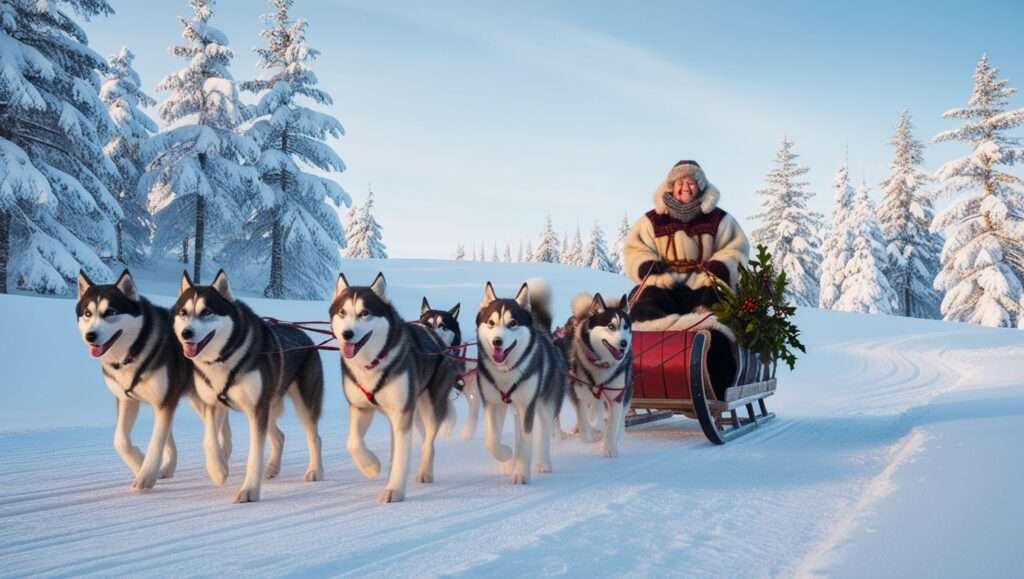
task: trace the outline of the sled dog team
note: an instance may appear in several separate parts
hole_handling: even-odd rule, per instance
[[[331,331],[340,349],[344,394],[349,406],[347,447],[357,468],[369,479],[381,475],[380,459],[366,446],[365,435],[376,413],[383,413],[390,423],[392,439],[388,481],[379,499],[386,503],[405,498],[414,425],[423,439],[416,482],[433,483],[434,442],[438,433],[455,425],[451,389],[462,389],[470,403],[463,438],[472,438],[481,405],[485,424],[485,446],[511,473],[513,484],[528,484],[532,471],[551,472],[550,439],[561,431],[558,417],[566,395],[576,408],[578,431],[585,442],[596,442],[600,425],[603,455],[616,457],[631,396],[631,326],[626,296],[613,303],[584,293],[573,300],[573,315],[556,335],[552,333],[549,289],[541,282],[524,283],[513,298],[500,298],[488,281],[476,320],[478,360],[467,359],[458,321],[460,307],[435,311],[424,297],[419,321],[405,322],[388,299],[385,277],[379,273],[369,286],[352,286],[342,273],[338,279],[329,310]],[[204,423],[203,445],[207,472],[215,486],[226,482],[232,441],[227,412],[240,411],[248,421],[249,449],[244,478],[235,502],[259,501],[262,481],[279,475],[285,434],[276,425],[288,396],[304,429],[310,458],[304,480],[323,481],[322,447],[318,429],[324,398],[323,372],[316,344],[301,329],[262,318],[233,294],[223,269],[209,286],[197,285],[184,273],[176,303],[169,310],[154,305],[141,295],[127,269],[113,284],[96,284],[80,272],[76,310],[79,329],[92,357],[99,360],[104,380],[117,401],[114,448],[135,474],[132,489],[151,489],[158,478],[172,478],[178,457],[171,426],[179,400],[185,395]],[[145,452],[132,444],[131,433],[142,402],[153,407],[154,429]],[[511,405],[516,428],[512,448],[502,442],[503,425]],[[271,452],[264,457],[268,438]]]

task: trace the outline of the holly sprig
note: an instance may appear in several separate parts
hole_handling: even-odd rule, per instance
[[[785,272],[776,273],[771,255],[764,245],[758,244],[756,257],[750,261],[748,266],[739,265],[739,279],[735,292],[723,280],[716,280],[715,287],[720,301],[711,307],[718,320],[733,330],[737,338],[738,344],[756,353],[765,364],[781,359],[793,370],[796,360],[795,349],[806,354],[806,349],[799,339],[799,330],[792,320],[796,309],[785,301],[787,278]]]

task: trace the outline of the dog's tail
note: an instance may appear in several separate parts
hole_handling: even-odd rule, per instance
[[[457,420],[457,411],[453,400],[448,400],[446,414],[439,430],[439,435],[444,438],[450,438],[454,431]]]
[[[550,334],[553,320],[550,307],[551,297],[551,290],[549,285],[543,280],[539,278],[532,278],[526,282],[529,290],[530,306],[533,315],[538,325]]]
[[[585,317],[589,310],[593,301],[593,295],[586,292],[582,292],[574,296],[571,303],[572,316],[577,319]]]

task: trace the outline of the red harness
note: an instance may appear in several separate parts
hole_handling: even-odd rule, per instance
[[[619,403],[622,402],[627,387],[611,387],[606,384],[601,384],[597,385],[576,376],[570,372],[568,376],[570,380],[579,384],[587,386],[594,398],[601,399],[603,395],[609,402]],[[604,394],[609,391],[618,391],[618,394],[613,398]]]

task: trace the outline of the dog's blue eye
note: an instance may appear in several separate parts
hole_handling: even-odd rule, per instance
[[[509,322],[508,327],[510,328],[514,328],[518,326],[518,323],[514,320],[513,320]]]
[[[363,311],[359,313],[359,317],[362,318],[370,317],[369,316],[369,312],[367,311]]]
[[[117,315],[117,311],[112,309],[107,309],[102,315],[103,319],[108,317]]]
[[[616,329],[614,324],[608,324],[607,328],[612,331],[616,331],[614,330]]]
[[[200,313],[200,317],[207,317],[211,315],[212,315],[212,311],[208,309],[203,309]]]

